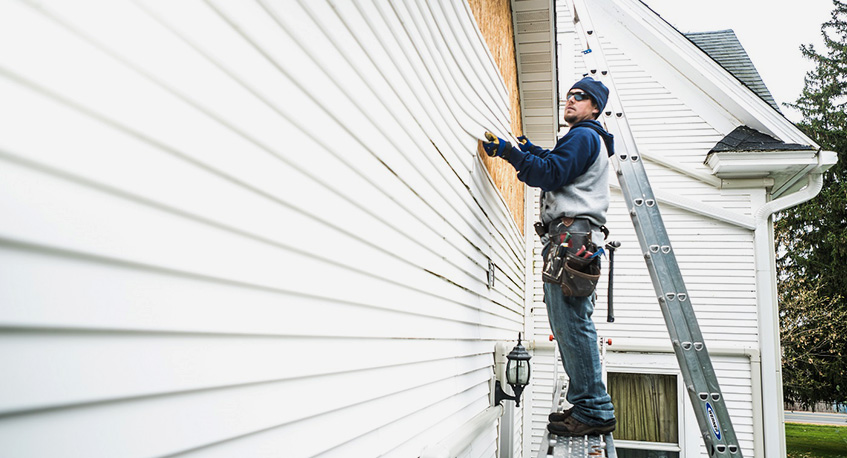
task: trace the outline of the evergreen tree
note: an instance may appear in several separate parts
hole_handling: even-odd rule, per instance
[[[783,375],[785,400],[811,405],[817,402],[847,402],[847,273],[847,112],[847,2],[833,0],[834,8],[830,19],[821,26],[826,51],[818,52],[813,45],[801,46],[802,54],[816,63],[816,68],[807,73],[803,93],[792,106],[802,112],[803,120],[798,126],[823,148],[837,153],[839,162],[824,175],[823,189],[815,199],[780,213],[775,221],[780,304],[780,323],[783,352]]]

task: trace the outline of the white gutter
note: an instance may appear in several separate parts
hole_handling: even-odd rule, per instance
[[[421,453],[419,458],[454,458],[467,448],[468,448],[475,438],[484,432],[488,431],[494,422],[502,416],[504,409],[502,405],[497,405],[488,408],[478,414],[455,431],[449,436],[436,444],[425,447]]]
[[[761,366],[764,446],[762,456],[786,457],[780,345],[778,318],[778,298],[775,274],[774,236],[771,216],[775,213],[805,202],[815,197],[822,190],[823,178],[821,174],[837,162],[836,154],[827,150],[818,153],[818,165],[808,176],[806,186],[795,193],[767,202],[754,212],[754,257],[756,265],[757,301],[759,328],[759,342],[761,354]]]

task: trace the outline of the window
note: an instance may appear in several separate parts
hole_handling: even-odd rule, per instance
[[[618,458],[678,458],[680,450],[679,443],[679,399],[678,380],[676,375],[608,372],[608,390],[615,406],[618,423],[614,434]]]

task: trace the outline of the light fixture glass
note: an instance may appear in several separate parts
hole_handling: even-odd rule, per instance
[[[507,356],[506,377],[506,382],[513,388],[514,396],[507,395],[503,392],[498,380],[496,387],[498,393],[496,397],[497,404],[503,399],[508,399],[515,400],[516,406],[520,406],[520,398],[525,386],[529,384],[531,370],[529,362],[531,356],[521,343],[521,335],[519,332],[518,343]]]

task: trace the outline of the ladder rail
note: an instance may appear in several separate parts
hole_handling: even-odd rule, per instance
[[[607,129],[616,136],[616,153],[613,163],[629,213],[632,219],[662,313],[670,334],[675,354],[709,455],[713,457],[742,456],[726,405],[678,264],[634,138],[609,69],[605,64],[604,54],[584,0],[571,0],[569,4],[580,41],[584,47],[583,56],[589,75],[603,81],[610,90],[609,102],[601,115],[606,122]],[[604,66],[596,65],[599,60]]]

